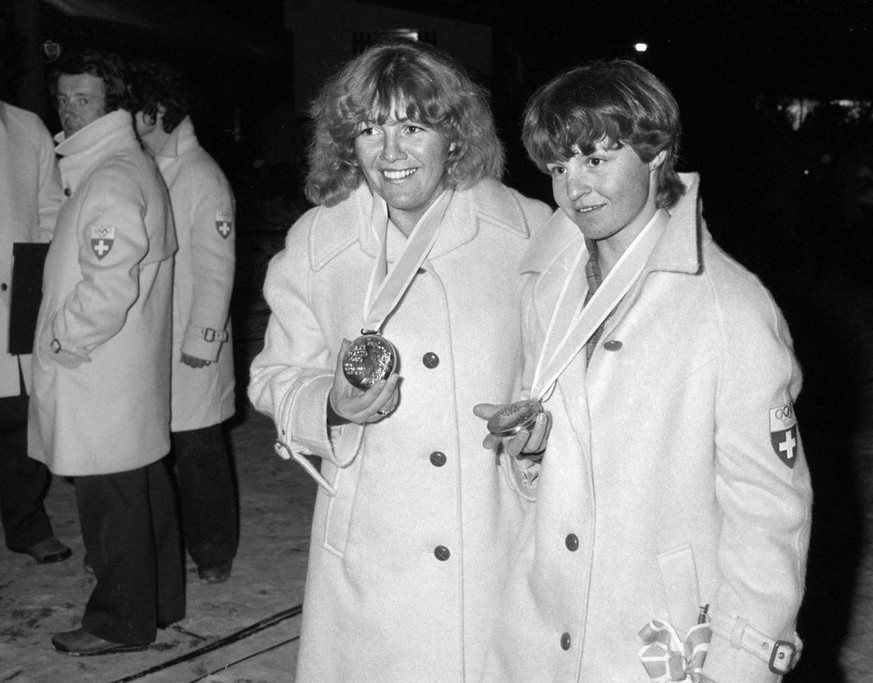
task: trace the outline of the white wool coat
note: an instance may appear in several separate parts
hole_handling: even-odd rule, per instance
[[[270,264],[264,292],[272,310],[264,350],[252,363],[249,395],[254,405],[274,418],[282,441],[287,442],[300,461],[305,454],[317,456],[326,485],[318,492],[313,524],[297,675],[299,681],[477,681],[514,533],[522,517],[522,503],[494,452],[483,449],[484,423],[471,413],[475,403],[512,398],[520,387],[521,356],[518,264],[529,234],[548,218],[550,209],[488,178],[467,191],[456,191],[444,218],[437,243],[381,332],[399,349],[400,405],[390,417],[364,427],[352,424],[326,431],[326,406],[341,342],[360,335],[365,293],[379,245],[370,227],[371,195],[365,184],[337,206],[310,210],[289,231],[285,249]],[[388,243],[389,265],[396,259],[405,238],[391,226]]]
[[[229,309],[233,286],[235,262],[235,240],[234,199],[230,185],[216,162],[199,144],[190,118],[185,117],[172,132],[155,156],[159,168],[169,190],[179,248],[175,258],[173,305],[172,412],[172,432],[198,429],[221,423],[235,413],[233,353],[230,331]],[[207,367],[193,368],[180,361],[182,353],[211,362]]]
[[[169,452],[172,259],[176,244],[167,193],[154,162],[142,149],[135,135],[130,113],[119,109],[98,119],[57,145],[62,183],[71,195],[62,207],[47,257],[33,357],[33,395],[30,403],[29,440],[30,456],[45,463],[53,473],[66,476],[95,475],[126,471],[151,464]],[[51,344],[55,338],[63,350],[56,354]]]
[[[0,101],[0,397],[19,396],[22,390],[20,378],[22,374],[29,393],[31,354],[19,356],[8,353],[11,282],[13,266],[13,245],[17,242],[50,242],[59,208],[63,198],[52,139],[41,119],[35,114]]]
[[[716,246],[698,214],[697,175],[682,175],[688,193],[678,203],[640,278],[609,319],[588,367],[582,352],[561,376],[545,407],[553,413],[553,424],[539,476],[531,493],[537,500],[525,520],[483,677],[485,681],[581,681],[596,683],[650,681],[637,655],[643,645],[636,635],[653,618],[669,622],[682,636],[697,622],[699,607],[708,604],[714,633],[703,671],[716,683],[763,683],[777,680],[765,661],[736,645],[755,631],[791,643],[803,591],[812,501],[809,473],[796,428],[783,431],[774,416],[784,416],[801,390],[801,377],[786,324],[774,300],[758,280]],[[537,352],[570,263],[582,237],[570,220],[542,231],[532,245],[524,266],[529,278],[524,296],[528,354]]]

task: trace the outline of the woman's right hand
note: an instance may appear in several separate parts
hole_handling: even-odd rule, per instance
[[[339,352],[332,386],[329,396],[329,404],[334,413],[343,420],[361,425],[377,422],[389,416],[396,408],[399,402],[399,376],[394,372],[386,379],[380,380],[364,392],[349,383],[343,371],[343,360],[351,344],[349,340],[344,339]]]
[[[483,447],[490,450],[496,447],[502,442],[504,451],[509,455],[517,458],[531,460],[536,462],[542,459],[548,440],[551,424],[551,413],[545,410],[537,416],[536,421],[532,429],[522,429],[514,435],[509,437],[499,437],[489,433],[484,438]],[[473,411],[476,416],[487,421],[495,414],[506,406],[482,403],[474,406]]]

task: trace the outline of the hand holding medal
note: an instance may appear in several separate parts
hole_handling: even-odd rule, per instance
[[[381,357],[372,362],[354,351],[354,343],[344,339],[338,355],[334,379],[329,398],[329,405],[335,414],[344,421],[359,424],[378,422],[391,414],[396,408],[399,402],[399,377],[396,373],[396,355],[392,356],[391,367],[386,367],[387,360]],[[353,376],[357,383],[352,383],[348,377],[346,366],[349,362],[349,358],[355,359]],[[371,352],[365,348],[366,355]]]
[[[551,425],[551,414],[543,409],[542,403],[537,400],[528,399],[509,404],[498,405],[488,404],[477,404],[472,411],[479,417],[486,420],[489,432],[483,442],[483,447],[490,450],[496,447],[502,440],[506,454],[515,457],[536,460],[540,459],[546,446]]]

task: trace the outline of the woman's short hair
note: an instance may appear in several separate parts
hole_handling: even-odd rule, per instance
[[[118,55],[113,53],[94,51],[86,51],[77,53],[72,53],[61,58],[52,71],[50,82],[51,97],[56,100],[58,78],[62,75],[76,75],[89,74],[103,81],[105,97],[104,107],[107,114],[121,108],[132,112],[132,104],[129,71],[126,62]]]
[[[325,84],[310,108],[314,126],[313,138],[308,151],[309,167],[305,190],[307,198],[315,204],[333,205],[347,197],[365,179],[355,157],[354,142],[364,122],[382,123],[395,113],[430,127],[444,135],[454,146],[447,156],[446,181],[449,187],[467,187],[486,177],[502,178],[505,161],[504,150],[497,136],[486,91],[472,80],[461,66],[445,53],[427,44],[408,40],[393,40],[369,48],[348,63]],[[393,106],[404,106],[406,111],[394,112]]]
[[[140,112],[153,123],[156,119],[159,107],[163,107],[162,129],[166,133],[171,133],[190,112],[190,94],[183,72],[167,62],[155,60],[138,60],[131,65],[132,79],[132,90],[135,111]]]
[[[575,146],[585,155],[594,151],[596,143],[603,141],[608,144],[630,146],[645,164],[662,151],[667,152],[658,174],[657,207],[668,208],[674,205],[684,193],[684,187],[675,170],[681,132],[678,105],[667,87],[645,68],[630,60],[595,61],[569,70],[544,85],[533,95],[525,110],[522,139],[529,156],[541,170],[546,170],[546,164],[571,158]]]

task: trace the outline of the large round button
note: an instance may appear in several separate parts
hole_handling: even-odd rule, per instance
[[[69,187],[65,187],[67,188],[64,188],[64,192],[65,196],[69,197],[72,193],[71,189]]]
[[[607,340],[602,346],[608,351],[617,351],[621,349],[623,345],[621,341],[615,340]]]
[[[569,650],[571,646],[571,637],[568,632],[564,632],[561,636],[560,643],[563,650]]]
[[[5,283],[1,283],[3,284],[0,284],[0,290],[5,291],[7,291],[8,287],[9,286]]]
[[[576,551],[579,546],[579,541],[576,535],[571,533],[566,536],[565,540],[565,544],[568,550],[572,551]]]
[[[441,467],[445,465],[447,460],[446,456],[443,452],[435,451],[430,454],[430,461],[433,466],[437,467]]]
[[[430,352],[426,352],[422,358],[422,361],[425,367],[429,369],[433,369],[438,366],[440,361],[439,357],[436,353]]]
[[[438,560],[443,561],[448,560],[450,556],[450,552],[448,548],[444,546],[440,545],[434,549],[434,554]]]

